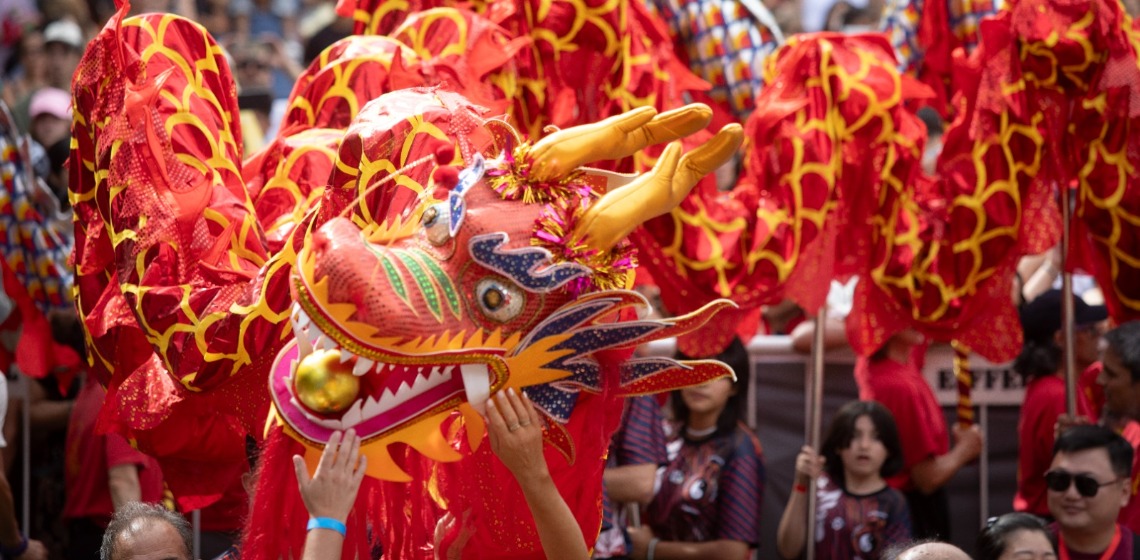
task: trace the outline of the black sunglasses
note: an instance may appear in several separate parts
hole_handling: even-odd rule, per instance
[[[1064,471],[1051,471],[1044,474],[1044,478],[1048,489],[1057,492],[1064,492],[1068,490],[1071,484],[1075,484],[1079,494],[1084,497],[1092,497],[1096,495],[1101,487],[1109,485],[1119,481],[1119,478],[1103,483],[1098,482],[1096,479],[1088,475],[1080,474],[1074,475]]]

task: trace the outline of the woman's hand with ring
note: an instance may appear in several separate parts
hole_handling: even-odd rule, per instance
[[[486,416],[490,441],[492,450],[521,483],[527,480],[549,476],[543,455],[542,436],[538,414],[533,405],[524,395],[520,395],[513,389],[499,392],[487,401]]]

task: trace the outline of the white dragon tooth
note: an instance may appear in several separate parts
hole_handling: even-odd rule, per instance
[[[328,337],[322,334],[317,333],[315,337],[314,343],[314,347],[319,349],[326,350],[331,350],[335,349],[335,343]]]
[[[393,408],[398,403],[395,396],[390,389],[385,389],[382,393],[379,403],[380,412],[385,412]]]
[[[411,384],[406,380],[401,381],[396,391],[396,395],[400,396],[401,400],[406,400],[410,395],[407,393],[411,392]]]
[[[480,412],[484,412],[485,404],[490,395],[490,378],[487,366],[484,364],[463,364],[459,366],[462,374],[464,387],[468,402]]]
[[[428,388],[433,388],[441,385],[446,382],[449,377],[446,372],[446,368],[440,367],[436,367],[428,379]]]
[[[342,348],[340,351],[340,363],[344,364],[354,357],[352,353],[347,350]]]
[[[371,396],[365,397],[365,400],[362,409],[362,415],[365,420],[373,418],[383,412],[379,402]]]
[[[364,375],[372,370],[374,363],[373,361],[363,357],[357,357],[356,362],[353,368],[353,375],[359,377]]]
[[[345,412],[341,417],[341,422],[345,429],[346,428],[354,426],[363,421],[362,412],[363,403],[361,399],[357,399]]]
[[[427,376],[419,375],[411,386],[412,394],[417,395],[421,394],[433,386]]]
[[[308,316],[299,305],[295,305],[294,318],[297,324],[302,327],[306,328],[310,326],[311,322],[310,318]]]
[[[304,328],[294,328],[294,335],[298,343],[299,351],[299,355],[303,357],[308,355],[313,352],[313,348],[309,334]]]

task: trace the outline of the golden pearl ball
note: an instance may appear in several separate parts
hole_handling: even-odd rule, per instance
[[[328,414],[344,411],[356,400],[360,387],[359,379],[352,372],[352,362],[340,363],[340,351],[316,350],[301,360],[294,375],[294,387],[297,397],[304,406],[317,413]]]

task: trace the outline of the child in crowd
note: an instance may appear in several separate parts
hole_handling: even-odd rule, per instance
[[[833,420],[823,444],[821,457],[810,446],[804,446],[797,458],[795,484],[778,528],[777,547],[781,557],[792,559],[802,556],[807,542],[806,520],[808,486],[815,478],[818,497],[814,543],[817,560],[844,559],[878,560],[886,546],[911,539],[910,515],[905,496],[899,491],[888,486],[885,479],[901,470],[903,459],[896,425],[890,412],[879,403],[872,401],[853,401],[842,407]]]
[[[657,469],[655,484],[640,497],[615,499],[648,504],[642,517],[642,526],[628,528],[632,550],[630,556],[635,559],[662,560],[682,558],[745,558],[757,544],[764,479],[764,470],[760,445],[754,433],[742,423],[751,365],[747,351],[740,339],[734,339],[726,350],[716,357],[734,369],[736,380],[726,378],[674,392],[671,396],[672,421],[667,424],[666,442],[661,442],[667,452],[667,464]],[[607,489],[619,495],[626,492],[607,475]]]

